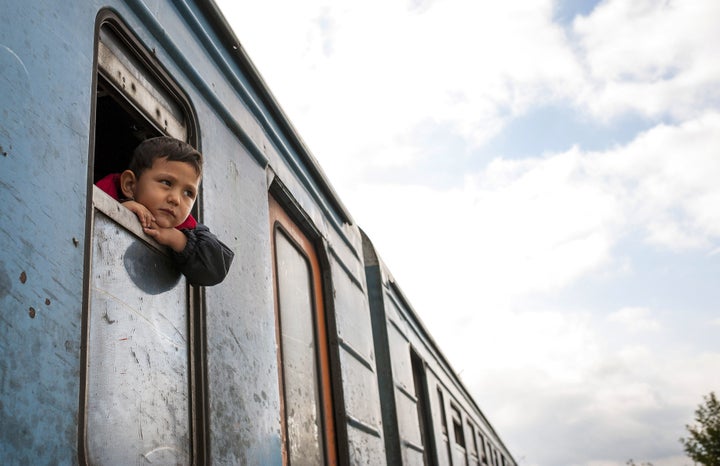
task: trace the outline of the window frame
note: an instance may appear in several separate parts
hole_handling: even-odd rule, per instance
[[[332,360],[329,341],[328,308],[325,297],[323,282],[323,272],[317,246],[294,220],[273,194],[269,193],[270,244],[272,258],[272,272],[274,307],[275,311],[278,373],[280,396],[280,413],[283,465],[289,464],[289,452],[285,390],[282,339],[281,331],[282,313],[280,306],[278,280],[276,234],[282,234],[304,258],[309,267],[312,281],[313,316],[315,349],[315,360],[317,372],[317,384],[320,413],[318,413],[321,424],[323,454],[326,465],[335,466],[338,462],[338,447],[337,442],[338,434],[335,416],[335,406],[332,376]]]
[[[88,464],[87,443],[88,354],[90,309],[91,305],[91,270],[95,210],[108,215],[116,224],[161,253],[167,254],[164,248],[143,233],[134,215],[119,208],[119,204],[94,185],[98,178],[95,168],[103,164],[96,152],[100,138],[114,134],[100,129],[98,124],[100,115],[107,116],[99,106],[99,99],[109,94],[99,92],[99,88],[110,86],[114,88],[109,97],[128,120],[140,120],[153,130],[152,135],[167,135],[167,128],[162,128],[148,115],[148,111],[136,102],[125,92],[112,83],[101,69],[99,53],[105,46],[101,41],[101,35],[109,33],[120,42],[132,59],[139,65],[138,73],[157,86],[156,90],[170,100],[183,115],[185,123],[185,141],[200,149],[198,118],[191,100],[155,55],[127,25],[116,11],[104,7],[97,13],[94,32],[89,148],[88,153],[86,237],[84,255],[82,327],[82,338],[85,343],[81,355],[78,436],[78,459],[80,464]],[[188,340],[187,347],[188,418],[189,428],[188,449],[193,464],[204,464],[208,463],[207,432],[208,421],[206,364],[205,357],[205,319],[203,294],[200,289],[187,285],[185,293],[185,303]],[[202,195],[201,191],[191,214],[200,219]]]

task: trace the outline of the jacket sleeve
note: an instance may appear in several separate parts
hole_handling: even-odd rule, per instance
[[[213,286],[223,281],[228,272],[234,256],[233,252],[212,233],[205,225],[198,223],[195,229],[180,229],[186,235],[187,244],[184,250],[178,253],[171,250],[171,258],[180,271],[187,279],[190,284],[198,286]]]

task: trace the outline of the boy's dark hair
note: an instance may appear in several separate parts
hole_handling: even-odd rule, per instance
[[[184,162],[190,164],[195,170],[200,177],[202,174],[202,165],[203,161],[202,154],[189,144],[177,139],[170,137],[163,136],[148,139],[140,143],[135,149],[130,163],[129,167],[138,179],[146,169],[150,169],[157,158],[167,157],[168,161]]]

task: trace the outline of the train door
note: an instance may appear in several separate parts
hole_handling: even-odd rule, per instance
[[[106,465],[129,464],[200,464],[198,441],[201,435],[197,425],[202,404],[197,402],[195,384],[196,371],[193,356],[197,354],[194,319],[199,305],[197,292],[186,286],[185,278],[174,268],[164,249],[144,235],[135,215],[93,185],[89,200],[83,332],[84,338],[78,448],[81,464]],[[196,145],[194,123],[188,102],[160,66],[112,12],[98,16],[94,120],[90,130],[94,132],[94,157],[89,182],[93,183],[103,176],[126,168],[133,146],[149,136],[170,135]]]
[[[284,463],[293,466],[333,465],[337,463],[336,442],[331,386],[329,349],[320,265],[314,245],[271,195],[270,206],[276,317],[281,397],[281,419]]]

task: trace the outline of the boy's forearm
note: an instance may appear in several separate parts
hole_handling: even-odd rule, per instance
[[[187,244],[187,238],[181,231],[174,228],[152,228],[144,228],[144,232],[161,244],[167,246],[176,252],[180,253],[184,250]]]

